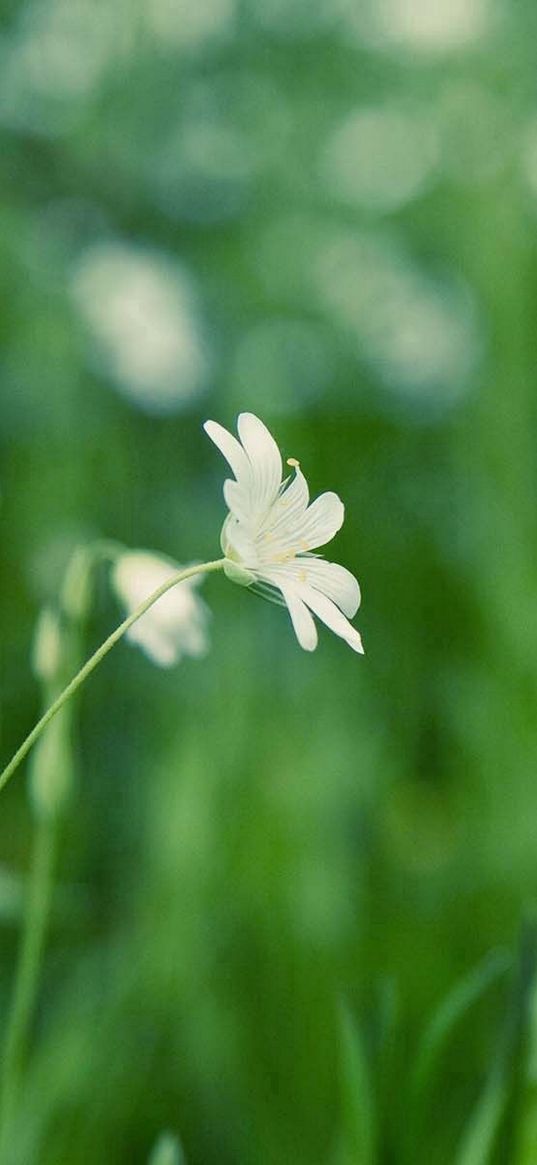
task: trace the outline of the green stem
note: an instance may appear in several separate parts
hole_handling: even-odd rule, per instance
[[[31,1022],[40,970],[41,956],[47,928],[52,892],[56,847],[57,819],[40,818],[36,823],[32,861],[18,964],[14,997],[11,1005],[2,1064],[0,1114],[0,1161],[4,1160],[12,1117],[17,1095],[28,1029]]]
[[[40,719],[28,735],[0,775],[0,790],[5,786],[49,723],[79,688],[116,643],[142,615],[146,613],[156,601],[177,584],[200,573],[209,573],[223,568],[225,558],[190,567],[180,572],[164,583],[130,614],[101,645],[74,677]]]

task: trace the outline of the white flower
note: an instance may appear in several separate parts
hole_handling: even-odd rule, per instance
[[[180,583],[162,596],[127,632],[127,639],[139,646],[152,661],[162,667],[169,667],[178,663],[184,654],[201,658],[207,653],[209,645],[206,629],[209,613],[208,609],[195,590],[204,576],[198,575]],[[114,564],[112,578],[117,595],[129,613],[135,610],[151,593],[181,570],[181,566],[163,557],[144,551],[130,551],[122,554]]]
[[[327,491],[310,504],[308,487],[296,459],[287,460],[295,471],[293,478],[282,481],[282,461],[278,446],[264,424],[252,413],[241,413],[238,419],[239,440],[215,421],[206,421],[204,428],[229,463],[236,479],[225,481],[224,496],[230,512],[222,529],[222,548],[228,562],[225,568],[227,575],[287,605],[300,646],[309,651],[315,650],[318,638],[312,612],[357,652],[364,653],[360,635],[348,620],[355,615],[360,603],[360,590],[356,578],[344,567],[326,561],[310,552],[330,541],[341,527],[344,519],[344,505],[335,493]]]

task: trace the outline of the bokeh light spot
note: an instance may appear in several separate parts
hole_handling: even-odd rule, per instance
[[[421,269],[395,241],[349,232],[343,232],[320,252],[317,273],[319,297],[331,317],[349,336],[357,354],[375,373],[380,383],[392,389],[400,399],[417,406],[416,416],[425,417],[454,403],[468,390],[470,376],[481,348],[481,335],[474,302],[468,288],[452,281],[436,279]]]
[[[146,19],[152,33],[165,45],[170,45],[193,49],[204,46],[207,41],[218,40],[230,34],[234,25],[236,10],[235,0],[146,0]]]
[[[83,253],[74,272],[72,289],[75,301],[93,338],[100,361],[120,391],[134,403],[149,412],[168,413],[181,409],[205,388],[208,372],[208,359],[202,335],[192,281],[183,268],[159,253],[128,246],[118,241],[94,245]]]
[[[364,4],[354,7],[349,16],[350,24],[362,38],[373,47],[383,49],[399,49],[432,53],[459,50],[474,42],[486,34],[490,26],[492,14],[490,0],[367,0]]]
[[[421,114],[386,105],[365,107],[352,112],[340,123],[327,143],[321,162],[321,174],[327,189],[339,199],[381,212],[393,211],[418,196],[427,186],[435,170],[438,156],[437,139],[431,119]]]

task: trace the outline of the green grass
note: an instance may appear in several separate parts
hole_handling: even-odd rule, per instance
[[[42,607],[57,603],[72,548],[106,538],[189,562],[215,558],[223,515],[222,466],[200,426],[210,416],[231,427],[239,409],[255,410],[271,426],[286,456],[298,457],[314,494],[333,488],[346,502],[346,523],[328,553],[354,571],[362,584],[363,660],[326,632],[313,656],[299,651],[287,615],[217,575],[202,590],[213,614],[209,657],[160,672],[127,643],[118,644],[80,694],[48,776],[73,782],[57,828],[55,871],[36,982],[23,1027],[6,1165],[352,1165],[533,1165],[537,1157],[537,1088],[534,906],[537,894],[537,512],[535,493],[535,193],[534,12],[525,2],[433,46],[416,10],[410,33],[397,3],[383,33],[366,21],[384,7],[361,5],[353,23],[327,5],[243,3],[224,28],[226,5],[190,4],[179,30],[165,3],[78,5],[11,1],[0,13],[0,288],[1,764],[7,763],[38,717],[43,696],[31,666],[33,632]],[[37,850],[35,772],[27,765],[0,795],[0,1030],[4,1070],[25,906]],[[98,569],[79,658],[95,650],[122,618],[104,567]],[[364,148],[356,115],[372,108],[399,119],[396,141],[383,118]],[[337,134],[350,124],[359,135],[341,163]],[[154,407],[168,390],[168,410]]]

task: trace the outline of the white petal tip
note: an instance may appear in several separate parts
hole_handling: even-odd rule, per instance
[[[356,633],[357,637],[351,641],[349,639],[349,644],[354,651],[359,654],[365,655],[365,650],[359,633]]]

